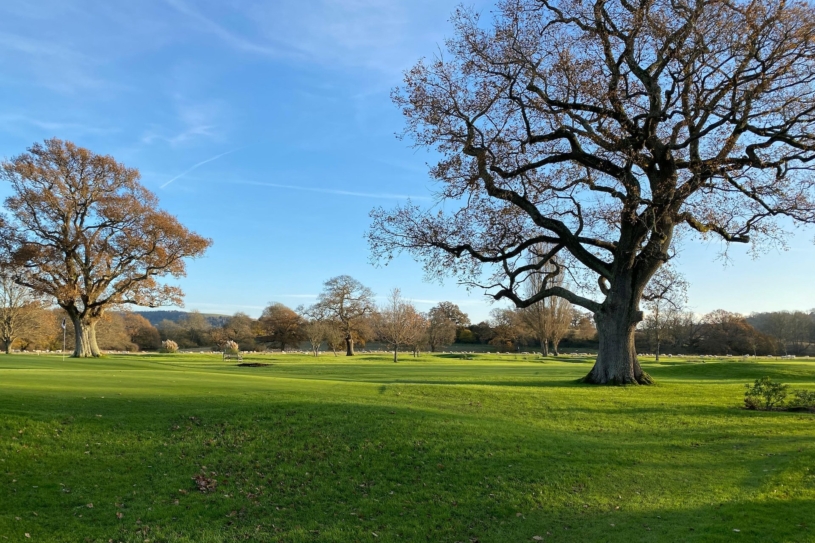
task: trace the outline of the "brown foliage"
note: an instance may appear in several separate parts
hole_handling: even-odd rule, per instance
[[[75,356],[99,355],[94,336],[94,325],[111,306],[127,304],[155,307],[160,305],[181,303],[182,293],[180,288],[160,283],[158,279],[165,276],[181,277],[186,273],[184,259],[202,255],[212,242],[185,228],[175,217],[159,209],[157,197],[140,184],[138,171],[116,162],[112,157],[99,155],[68,142],[52,139],[34,145],[25,153],[3,162],[0,177],[11,184],[12,195],[4,201],[10,221],[2,227],[3,259],[13,270],[15,281],[54,299],[68,313],[80,338],[75,349]]]
[[[305,320],[293,310],[281,303],[273,302],[265,308],[258,322],[261,335],[258,339],[265,342],[277,343],[282,351],[288,346],[295,346],[306,339],[304,328]]]

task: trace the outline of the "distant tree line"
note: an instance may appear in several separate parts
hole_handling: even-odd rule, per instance
[[[353,355],[356,348],[373,344],[393,351],[395,361],[400,350],[416,354],[424,351],[437,352],[456,344],[458,349],[478,348],[502,351],[533,351],[557,355],[561,349],[597,350],[597,331],[593,316],[558,298],[547,298],[526,308],[495,308],[486,321],[475,323],[454,302],[442,301],[424,313],[396,289],[378,306],[372,291],[350,276],[338,276],[327,281],[315,305],[292,308],[277,302],[269,303],[258,319],[239,312],[230,317],[192,312],[157,312],[151,317],[165,317],[154,325],[141,314],[127,311],[107,312],[99,322],[96,332],[99,349],[125,351],[158,351],[162,341],[170,340],[183,349],[223,350],[227,342],[235,342],[245,351],[306,349],[317,355],[323,351]],[[635,338],[640,353],[734,355],[805,355],[815,347],[815,310],[753,313],[750,317],[718,309],[701,317],[684,309],[680,294],[671,298],[655,296]],[[68,317],[63,309],[51,307],[31,291],[0,275],[0,347],[5,351],[62,350],[63,341],[62,321]],[[67,325],[65,331],[66,349],[74,349],[74,327]]]

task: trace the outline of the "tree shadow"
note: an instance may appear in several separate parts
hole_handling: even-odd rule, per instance
[[[752,429],[734,410],[702,406],[628,407],[552,407],[550,421],[495,416],[402,404],[383,383],[377,394],[391,403],[373,405],[319,398],[306,401],[259,393],[247,396],[170,398],[160,395],[74,402],[45,397],[30,413],[0,405],[4,429],[26,428],[3,465],[22,485],[0,487],[0,499],[9,513],[0,517],[0,530],[17,529],[11,517],[18,511],[39,511],[35,526],[41,540],[75,532],[92,537],[132,537],[134,531],[150,525],[150,539],[171,541],[208,530],[229,541],[240,536],[298,541],[371,539],[420,541],[526,541],[536,534],[553,541],[715,541],[740,535],[753,540],[807,540],[815,494],[803,479],[814,458],[810,441],[803,454],[800,436],[753,437],[772,428],[771,417]],[[216,493],[200,493],[191,478],[202,473],[218,482]],[[663,428],[659,422],[694,413],[694,426]],[[118,511],[124,512],[127,523],[115,519]]]

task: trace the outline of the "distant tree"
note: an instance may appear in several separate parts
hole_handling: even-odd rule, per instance
[[[164,341],[168,339],[172,340],[182,347],[186,348],[194,346],[196,345],[188,340],[186,331],[180,323],[169,319],[163,319],[155,325],[160,334],[161,341]]]
[[[196,347],[211,345],[212,341],[212,337],[213,327],[209,320],[199,310],[192,310],[181,319],[177,323],[183,331],[183,334],[190,346],[198,346]]]
[[[409,346],[414,357],[418,357],[421,350],[429,346],[428,339],[429,317],[425,314],[416,310],[411,319],[409,325],[409,336],[407,344]]]
[[[44,306],[42,299],[31,289],[15,283],[10,274],[0,271],[0,341],[3,345],[6,354],[10,353],[14,342],[21,337],[33,334],[40,323],[40,311]]]
[[[320,320],[332,322],[339,326],[343,334],[346,347],[346,356],[354,356],[354,343],[364,339],[369,327],[368,319],[372,316],[376,309],[373,292],[355,279],[346,275],[341,275],[330,279],[324,283],[324,287],[318,298],[317,303],[308,309],[309,316]]]
[[[241,345],[244,350],[255,350],[256,346],[255,341],[256,337],[260,331],[259,326],[259,322],[243,312],[238,312],[228,318],[221,328],[223,331],[223,337],[227,340],[232,340]]]
[[[811,3],[768,0],[733,2],[711,0],[658,2],[538,0],[501,1],[488,22],[472,9],[461,8],[453,15],[454,34],[443,53],[406,71],[404,85],[393,94],[406,122],[406,134],[417,146],[434,151],[440,159],[431,169],[442,202],[430,209],[410,204],[391,210],[374,209],[369,238],[375,256],[384,260],[405,249],[423,262],[429,275],[456,274],[462,281],[523,308],[551,295],[562,297],[594,314],[598,332],[599,354],[585,382],[600,384],[651,383],[638,362],[634,342],[635,329],[644,316],[640,308],[641,295],[652,277],[669,258],[675,236],[684,232],[732,243],[777,243],[779,231],[787,225],[815,223],[815,149],[813,104],[815,19]],[[569,260],[596,284],[590,291],[554,286],[527,298],[517,289],[531,269],[516,264],[535,242],[550,242],[563,260]],[[505,277],[499,282],[491,280],[496,269]]]
[[[16,342],[20,349],[24,351],[37,350],[62,350],[63,346],[63,330],[61,326],[62,321],[68,317],[61,308],[49,308],[45,307],[35,311],[37,322],[36,326],[28,328],[26,333],[20,336]],[[66,342],[66,347],[72,348],[73,343],[71,339],[70,343]],[[68,332],[72,332],[71,327],[68,327]]]
[[[436,348],[450,345],[456,341],[457,331],[462,328],[470,324],[468,316],[455,304],[446,301],[440,303],[432,308],[428,311],[427,342],[431,352],[435,352]]]
[[[469,329],[472,333],[477,343],[482,344],[490,344],[496,334],[491,323],[488,321],[483,321],[481,322],[470,326]]]
[[[644,304],[649,313],[643,322],[643,328],[652,338],[655,349],[655,360],[659,363],[660,355],[660,347],[665,335],[669,333],[678,316],[682,311],[687,299],[687,282],[675,269],[666,265],[659,270],[646,288],[643,295]]]
[[[126,321],[122,313],[116,312],[107,312],[102,316],[97,325],[97,343],[100,349],[110,351],[138,351],[138,346],[132,340],[128,330]]]
[[[791,354],[800,355],[805,354],[810,345],[815,344],[815,322],[810,314],[800,311],[780,311],[753,314],[746,320],[760,331],[776,338],[784,354]]]
[[[303,333],[315,357],[318,356],[320,347],[328,334],[328,324],[315,319],[304,323],[302,327]]]
[[[705,315],[702,320],[703,326],[699,343],[699,348],[702,353],[716,355],[771,354],[775,348],[775,343],[772,338],[760,332],[750,325],[742,315],[722,310],[716,310]]]
[[[529,331],[540,343],[542,355],[549,356],[548,346],[551,341],[555,355],[558,355],[558,345],[568,332],[570,328],[573,312],[572,304],[568,300],[558,297],[546,297],[526,307],[519,308],[518,313]],[[547,258],[548,254],[552,252],[553,248],[550,244],[540,243],[535,246],[528,256],[528,265],[536,270],[528,275],[522,288],[527,297],[532,297],[538,292],[554,287],[564,287],[564,270],[557,258]],[[539,260],[545,258],[549,261],[539,265]]]
[[[12,266],[14,281],[53,299],[66,311],[75,331],[74,357],[99,356],[95,327],[108,308],[125,305],[157,306],[182,303],[183,292],[177,287],[159,283],[158,279],[165,276],[179,277],[185,274],[184,259],[201,256],[212,242],[188,230],[173,216],[159,209],[157,197],[139,183],[139,172],[116,162],[112,157],[99,155],[68,142],[52,139],[32,145],[27,152],[2,163],[0,178],[10,183],[12,194],[4,201],[8,219],[0,232],[1,259]]]
[[[342,327],[340,323],[329,321],[321,321],[325,327],[325,340],[328,346],[332,351],[335,357],[338,356],[337,352],[345,347],[345,336],[342,330]]]
[[[593,341],[597,335],[597,332],[593,316],[591,313],[583,311],[575,310],[572,317],[569,334],[569,338],[574,341]]]
[[[529,331],[520,315],[516,310],[509,308],[496,308],[491,311],[491,327],[494,334],[489,343],[500,348],[513,349],[517,348],[520,338]]]
[[[131,342],[137,346],[139,350],[155,350],[159,348],[161,340],[159,331],[143,316],[132,312],[124,312],[122,316],[126,330]]]
[[[459,328],[456,333],[456,343],[467,344],[477,343],[477,338],[473,331],[468,328]]]
[[[419,342],[424,330],[423,319],[413,304],[403,298],[399,289],[395,287],[389,295],[385,304],[380,308],[375,321],[375,328],[379,339],[393,348],[393,361],[398,363],[398,351],[400,346],[412,346]]]
[[[303,328],[305,322],[302,316],[282,303],[272,302],[264,310],[258,322],[260,330],[260,340],[278,344],[281,350],[285,350],[287,346],[297,345],[306,338]]]

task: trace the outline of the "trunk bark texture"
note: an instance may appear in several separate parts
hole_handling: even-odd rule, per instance
[[[636,286],[631,274],[618,277],[608,292],[606,301],[595,315],[599,341],[599,350],[595,364],[590,373],[582,381],[587,383],[623,385],[634,384],[652,384],[652,378],[642,370],[638,361],[635,346],[635,330],[637,325],[643,318],[642,312],[637,308],[644,284]]]
[[[75,337],[74,339],[75,345],[73,357],[79,358],[100,357],[100,352],[96,340],[96,321],[87,320],[75,314],[70,315],[75,331]]]
[[[395,345],[394,347],[393,356],[393,362],[396,363],[398,362],[398,354],[397,356],[398,350],[398,346]]]
[[[353,356],[355,355],[354,348],[354,343],[353,338],[349,335],[347,335],[345,339],[347,352],[346,353],[347,356]]]

